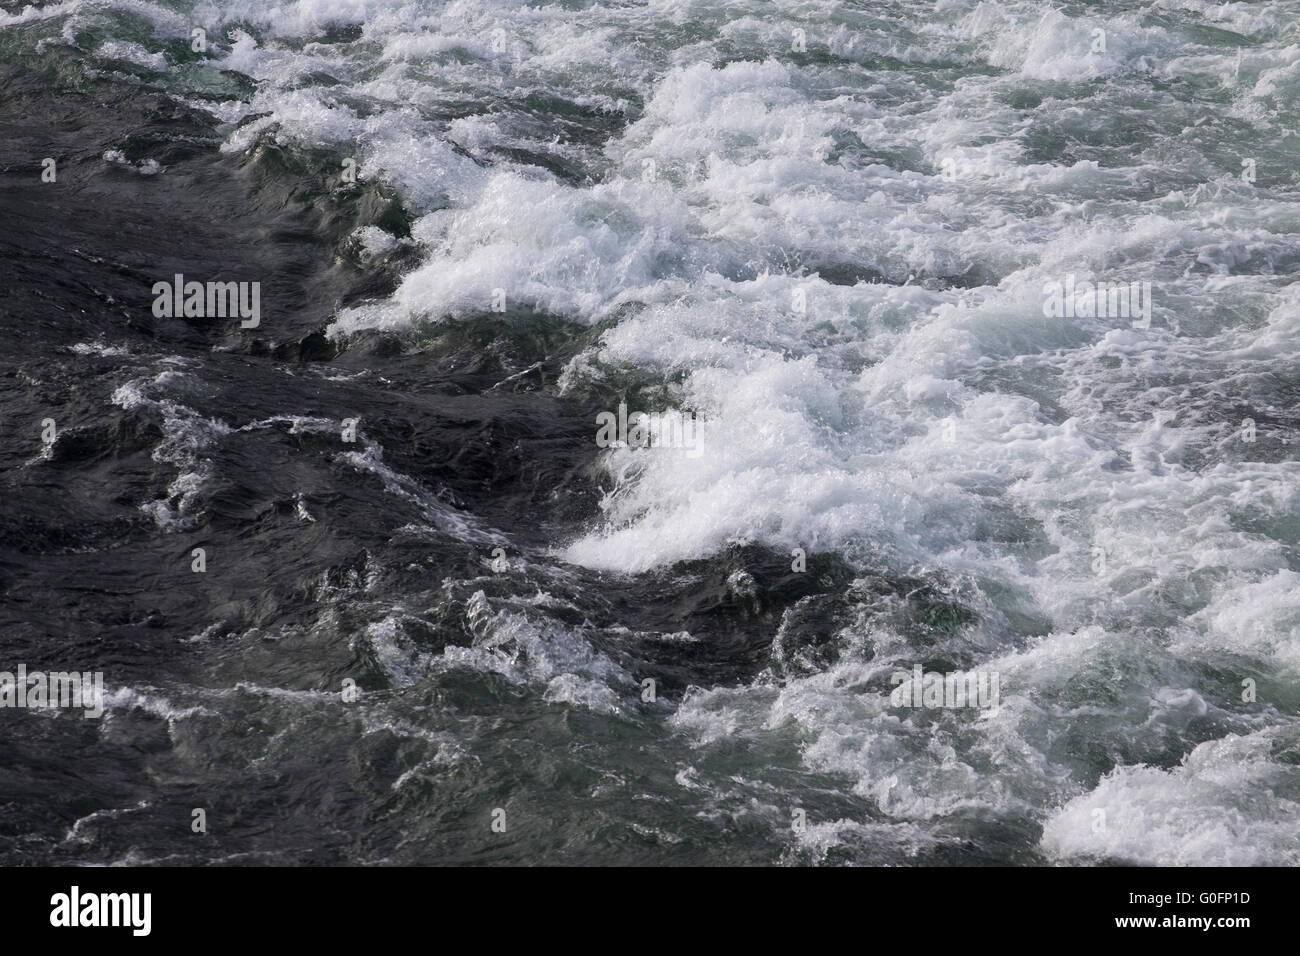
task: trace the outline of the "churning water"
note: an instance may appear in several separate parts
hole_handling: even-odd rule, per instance
[[[70,0],[32,5],[0,0],[5,206],[4,496],[0,540],[4,662],[105,672],[106,714],[0,710],[0,855],[10,862],[1300,864],[1300,3],[693,0],[525,5],[505,0]],[[185,278],[262,283],[260,326],[158,314],[152,284]],[[598,417],[621,406],[697,424],[688,441],[597,441]],[[921,674],[956,675],[981,701],[927,696]],[[40,183],[43,157],[57,159],[59,181]]]

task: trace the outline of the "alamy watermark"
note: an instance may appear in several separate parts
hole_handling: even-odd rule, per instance
[[[105,893],[81,892],[79,885],[72,885],[68,893],[56,893],[51,898],[50,926],[58,928],[99,927],[129,927],[135,937],[149,936],[151,930],[152,893]]]
[[[172,282],[160,281],[153,284],[152,291],[155,297],[152,310],[156,318],[217,318],[240,317],[242,328],[257,328],[260,323],[260,282],[185,281],[183,274],[177,273]]]
[[[26,664],[19,663],[16,672],[0,671],[0,708],[52,709],[59,708],[84,708],[86,718],[97,718],[103,715],[104,707],[103,672],[28,672]]]
[[[596,443],[598,447],[642,447],[687,449],[687,457],[698,458],[703,452],[703,422],[693,413],[688,415],[676,410],[650,413],[636,412],[629,415],[625,403],[619,403],[617,415],[607,410],[596,415],[597,432]]]
[[[1152,283],[1148,281],[1126,283],[1077,281],[1074,273],[1066,275],[1064,281],[1049,281],[1043,285],[1043,316],[1056,318],[1091,317],[1132,318],[1134,328],[1150,328],[1152,312]]]
[[[958,672],[945,675],[937,672],[923,672],[922,665],[916,664],[911,673],[900,671],[891,675],[891,684],[895,687],[890,696],[890,702],[893,707],[940,708],[954,709],[967,707],[995,710],[1000,706],[1000,675],[996,672],[980,671]]]

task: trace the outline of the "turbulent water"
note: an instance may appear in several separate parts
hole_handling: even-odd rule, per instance
[[[1300,864],[1300,1],[1089,3],[662,0],[527,6],[502,0],[70,0],[33,5],[0,0],[3,499],[0,503],[1,668],[102,670],[106,713],[0,709],[0,859],[20,863]],[[261,282],[261,323],[158,316],[151,287],[173,278]],[[694,448],[597,443],[597,415],[680,411],[701,423]],[[996,707],[918,707],[890,696],[914,669],[997,678]],[[1048,314],[1046,289],[1067,282],[1149,287],[1149,315]]]

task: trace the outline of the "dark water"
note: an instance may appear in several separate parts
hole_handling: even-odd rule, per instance
[[[161,97],[93,81],[60,90],[54,77],[10,69],[6,77],[4,257],[10,269],[4,293],[6,407],[15,425],[5,458],[3,627],[7,652],[48,669],[105,670],[115,705],[107,722],[18,712],[5,723],[5,858],[11,862],[441,862],[605,859],[631,840],[636,855],[661,856],[623,813],[629,783],[652,772],[654,706],[636,707],[604,747],[629,750],[625,766],[586,765],[583,735],[611,736],[603,721],[549,706],[492,674],[395,681],[356,634],[397,617],[411,632],[410,663],[474,640],[473,593],[519,601],[541,586],[556,600],[555,619],[590,630],[593,650],[670,698],[691,684],[745,681],[766,664],[781,609],[843,581],[843,569],[796,577],[782,558],[752,547],[641,579],[524,567],[558,533],[593,514],[598,486],[586,403],[548,397],[544,385],[590,335],[556,319],[497,334],[484,320],[418,342],[376,334],[340,354],[319,334],[335,305],[391,287],[391,273],[346,262],[336,251],[347,230],[402,213],[399,202],[375,189],[330,190],[330,175],[271,149],[241,162],[214,155],[214,123]],[[209,321],[153,317],[153,278],[178,272],[193,276],[266,276],[262,306],[276,337],[263,338]],[[164,160],[169,174],[155,181],[103,166],[101,153],[126,141]],[[464,725],[471,736],[499,735],[510,741],[491,769],[461,748]],[[518,810],[521,839],[501,839],[484,824],[494,806]],[[41,184],[32,156],[75,157],[59,166],[57,185]],[[195,496],[172,486],[177,466],[201,471],[204,489]],[[573,802],[570,836],[555,827],[556,789]],[[746,568],[761,589],[741,599],[725,579]],[[718,847],[688,845],[664,858],[715,859]],[[38,421],[55,419],[59,437],[43,459]],[[357,452],[342,440],[342,419],[361,417]],[[190,834],[191,808],[208,808],[211,833]],[[337,701],[346,677],[364,690],[353,707]],[[515,569],[496,575],[488,563],[500,544]],[[157,376],[191,377],[177,401]],[[72,351],[69,344],[113,342],[109,354]],[[146,511],[159,501],[170,517],[165,533]],[[126,384],[142,397],[125,409],[113,394]],[[192,548],[204,548],[206,571],[193,573]],[[698,645],[656,639],[689,630]],[[583,799],[602,780],[610,790],[603,800]]]

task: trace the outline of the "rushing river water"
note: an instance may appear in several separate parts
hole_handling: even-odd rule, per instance
[[[0,0],[0,403],[0,666],[103,672],[105,714],[0,708],[0,858],[10,863],[1300,864],[1300,3],[652,0],[601,4],[371,0],[71,0],[34,5]],[[176,277],[260,284],[259,322],[168,314],[153,289]],[[624,433],[638,412],[655,413],[650,448]],[[954,675],[981,699],[958,701],[925,674]]]

